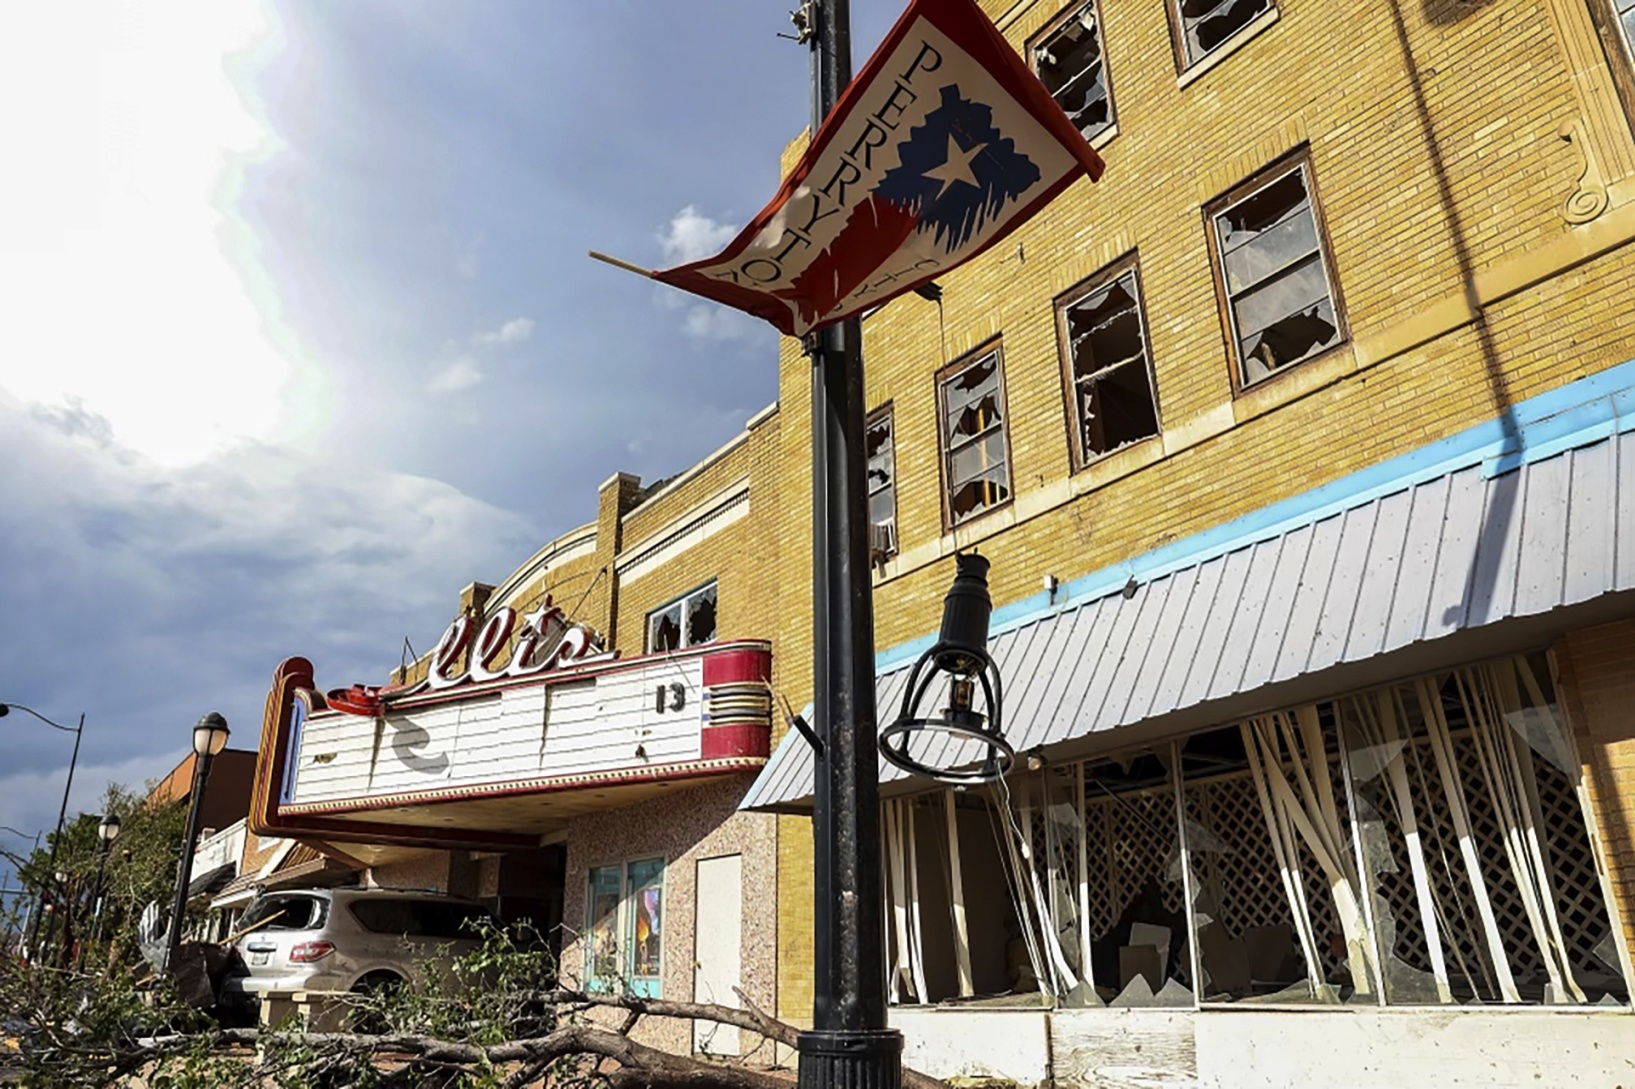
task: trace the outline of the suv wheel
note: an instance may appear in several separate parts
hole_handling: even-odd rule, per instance
[[[351,987],[350,993],[359,997],[352,1011],[352,1031],[366,1035],[379,1035],[389,1031],[389,1026],[379,1007],[381,1001],[403,986],[403,978],[389,971],[374,971],[366,974]]]

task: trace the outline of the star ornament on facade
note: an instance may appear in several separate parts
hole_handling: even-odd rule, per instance
[[[961,149],[955,138],[951,133],[948,139],[948,155],[943,165],[925,171],[925,178],[942,181],[942,185],[932,201],[940,200],[952,184],[962,182],[976,188],[980,188],[971,166],[973,159],[986,148],[987,144],[977,144],[968,150]]]
[[[524,615],[524,631],[532,631],[535,635],[543,637],[544,633],[544,624],[551,615],[558,611],[548,597],[537,609]]]

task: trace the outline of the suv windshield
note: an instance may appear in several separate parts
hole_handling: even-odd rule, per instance
[[[294,894],[267,896],[253,904],[240,923],[240,929],[252,928],[267,931],[317,929],[323,925],[327,916],[328,899],[318,896]]]
[[[477,921],[490,918],[489,912],[481,905],[447,901],[403,899],[360,899],[348,907],[361,926],[372,932],[444,939],[475,938],[479,936]]]

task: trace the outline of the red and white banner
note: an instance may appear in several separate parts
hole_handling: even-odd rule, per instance
[[[867,310],[946,273],[1006,237],[1082,174],[1098,179],[1103,162],[973,0],[914,0],[849,87],[771,203],[717,256],[653,274],[661,281],[766,319],[787,335],[798,335]]]

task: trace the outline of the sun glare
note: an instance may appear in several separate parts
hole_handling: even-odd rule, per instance
[[[80,407],[107,419],[116,442],[169,465],[196,462],[239,440],[272,437],[280,423],[280,394],[291,368],[224,250],[233,210],[222,207],[224,173],[232,164],[266,152],[270,138],[246,108],[224,67],[224,58],[252,47],[269,33],[269,15],[254,3],[212,1],[204,4],[49,3],[8,5],[0,17],[0,131],[8,132],[8,167],[0,213],[0,391],[26,404]]]

